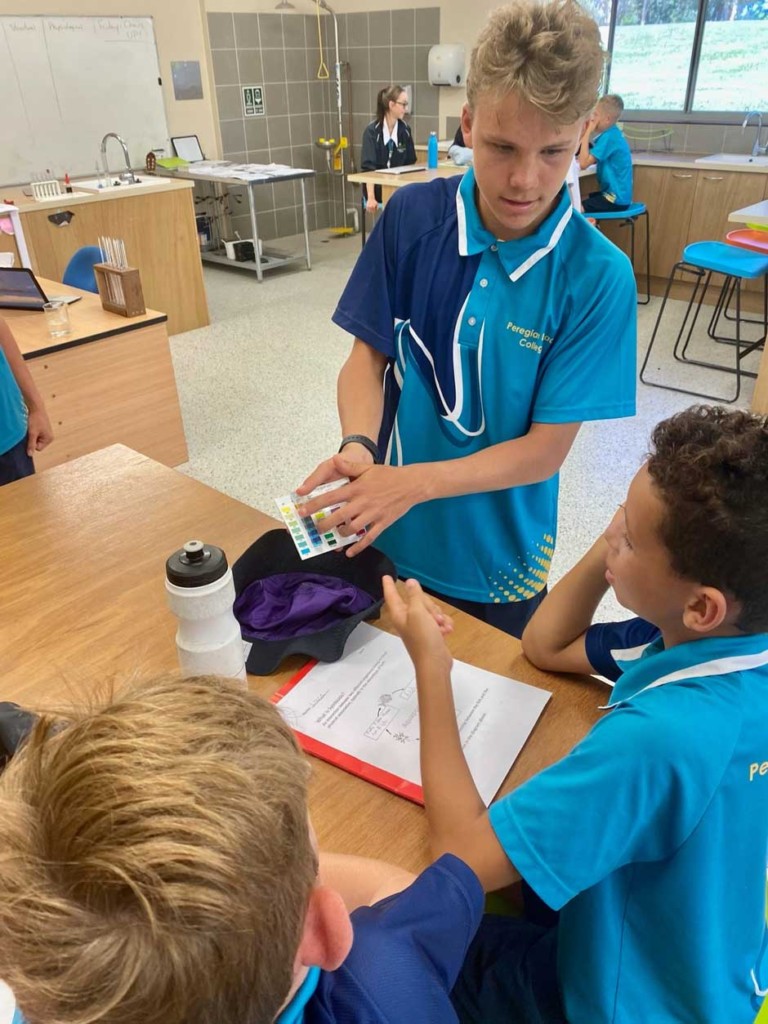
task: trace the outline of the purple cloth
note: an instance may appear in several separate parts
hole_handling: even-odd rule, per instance
[[[265,640],[281,640],[318,632],[334,625],[372,606],[375,600],[369,594],[352,584],[335,577],[303,572],[277,574],[257,580],[247,586],[237,598],[234,605],[234,615],[249,638]]]

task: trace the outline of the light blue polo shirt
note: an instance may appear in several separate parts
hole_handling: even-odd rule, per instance
[[[618,126],[615,124],[597,136],[590,146],[590,151],[597,161],[596,174],[601,193],[608,201],[621,205],[628,205],[632,202],[633,174],[631,152],[627,142]]]
[[[4,454],[25,438],[27,431],[27,410],[20,390],[2,348],[0,348],[0,455]]]
[[[385,407],[379,443],[390,465],[453,460],[527,434],[533,422],[562,423],[633,415],[635,407],[636,287],[628,259],[574,211],[564,187],[548,217],[529,237],[502,243],[483,227],[476,205],[474,170],[469,169],[464,176],[402,187],[392,196],[361,254],[333,316],[335,323],[392,359],[385,378]],[[541,483],[433,501],[416,506],[376,540],[404,575],[413,576],[439,593],[474,602],[497,603],[528,600],[545,587],[556,538],[558,475]]]
[[[565,1013],[570,1024],[752,1024],[768,982],[765,915],[766,856],[768,849],[768,633],[743,637],[703,639],[663,650],[661,639],[628,653],[611,697],[610,711],[569,755],[490,807],[491,823],[509,858],[548,906],[561,910],[558,937],[559,980]]]

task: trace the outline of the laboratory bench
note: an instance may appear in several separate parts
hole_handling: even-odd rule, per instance
[[[54,442],[33,458],[40,471],[116,443],[126,444],[167,465],[175,466],[187,461],[187,448],[169,345],[166,314],[149,308],[143,315],[129,318],[104,310],[97,295],[42,278],[40,282],[47,295],[79,295],[79,300],[68,305],[71,333],[57,338],[50,337],[42,311],[2,310],[46,406],[54,434]]]
[[[80,247],[97,245],[100,235],[124,240],[129,264],[139,269],[145,304],[167,313],[169,334],[174,334],[204,326],[210,322],[202,271],[191,180],[168,181],[160,179],[96,192],[78,192],[76,180],[72,183],[73,193],[39,201],[25,195],[21,186],[0,187],[0,218],[3,214],[3,201],[11,203],[17,212],[29,257],[24,258],[13,236],[3,235],[3,247],[15,254],[17,266],[28,265],[38,277],[61,281],[70,258]]]

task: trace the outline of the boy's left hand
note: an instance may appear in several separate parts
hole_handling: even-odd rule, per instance
[[[452,666],[452,658],[445,641],[445,636],[453,630],[453,621],[430,596],[426,595],[417,581],[411,578],[405,582],[406,594],[404,599],[400,594],[391,576],[385,576],[382,581],[386,602],[394,627],[403,641],[416,668],[441,668],[449,674]]]
[[[30,410],[28,414],[27,437],[27,453],[30,458],[37,452],[41,451],[52,442],[54,436],[49,418],[43,410]]]

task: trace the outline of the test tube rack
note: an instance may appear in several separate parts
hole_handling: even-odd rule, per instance
[[[39,180],[31,182],[32,193],[34,201],[40,201],[51,198],[55,198],[63,195],[58,180],[52,179],[47,180]]]
[[[146,312],[139,270],[131,267],[118,268],[109,264],[101,263],[93,265],[102,306],[106,310],[127,317],[142,315]]]

